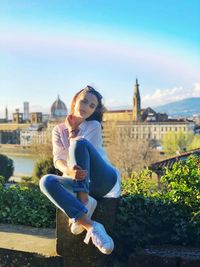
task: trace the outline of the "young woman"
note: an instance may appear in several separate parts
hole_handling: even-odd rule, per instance
[[[103,225],[90,219],[97,205],[96,199],[104,197],[119,197],[120,193],[120,175],[117,169],[110,164],[102,144],[102,138],[101,125],[104,108],[102,101],[102,96],[92,86],[88,86],[76,94],[72,101],[70,113],[66,118],[65,122],[56,126],[53,131],[53,149],[54,163],[55,167],[63,173],[63,177],[50,174],[43,176],[40,181],[40,189],[48,198],[70,218],[71,230],[72,234],[79,234],[85,230],[87,231],[84,241],[87,245],[91,237],[94,245],[104,254],[110,254],[114,248],[114,244],[112,238],[107,234]]]

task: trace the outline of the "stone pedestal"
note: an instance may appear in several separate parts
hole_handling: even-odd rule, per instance
[[[57,253],[64,257],[64,266],[69,267],[109,267],[113,266],[112,264],[113,254],[109,255],[104,255],[93,245],[91,239],[88,245],[83,242],[86,234],[86,230],[81,234],[76,236],[72,234],[68,225],[68,217],[61,211],[57,208]],[[114,226],[118,204],[119,199],[111,198],[105,198],[98,201],[97,207],[92,217],[92,219],[96,220],[104,225],[107,232],[112,236],[112,231]]]

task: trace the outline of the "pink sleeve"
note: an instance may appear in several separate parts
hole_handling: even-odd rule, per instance
[[[63,160],[67,161],[67,158],[68,152],[63,143],[61,139],[61,134],[57,125],[53,130],[52,133],[52,137],[53,153],[53,160],[55,168],[56,166],[56,161],[60,159]]]

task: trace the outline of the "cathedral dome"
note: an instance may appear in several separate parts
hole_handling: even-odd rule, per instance
[[[60,100],[59,95],[57,99],[52,105],[51,108],[51,118],[54,119],[65,117],[67,114],[67,108],[63,101]]]

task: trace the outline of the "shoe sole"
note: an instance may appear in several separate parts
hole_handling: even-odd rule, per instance
[[[98,247],[100,251],[104,254],[109,255],[113,252],[114,248],[114,243],[112,239],[110,240],[112,244],[112,248],[111,248],[108,250],[101,248]]]
[[[110,243],[110,248],[108,249],[105,248],[97,245],[93,243],[100,251],[100,252],[104,254],[109,255],[113,252],[114,248],[114,244],[113,240],[107,233],[104,226],[102,225],[99,226],[106,235],[108,235]]]

